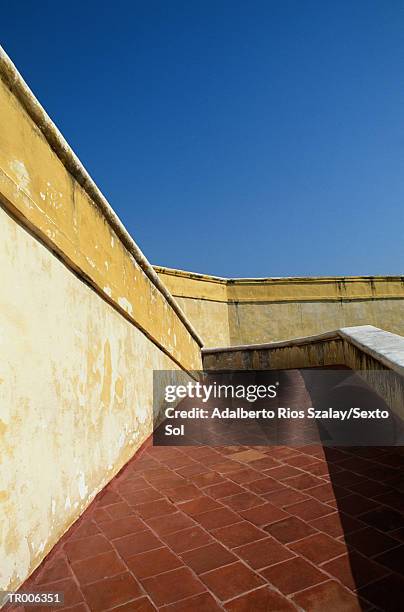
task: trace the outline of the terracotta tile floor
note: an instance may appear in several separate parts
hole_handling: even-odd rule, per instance
[[[312,612],[347,612],[359,610],[403,610],[404,574],[404,448],[323,448],[320,444],[301,447],[153,447],[149,442],[98,496],[80,519],[63,538],[22,589],[65,591],[65,603],[61,609],[73,612],[116,610],[121,612],[158,610],[187,611],[195,610],[262,611],[305,610]]]

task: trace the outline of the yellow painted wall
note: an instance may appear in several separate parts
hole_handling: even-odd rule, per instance
[[[228,279],[212,277],[159,267],[154,267],[172,293],[181,303],[182,308],[201,335],[206,346],[221,346],[269,342],[316,334],[342,327],[369,324],[404,336],[404,281],[402,277],[280,278],[256,279]]]
[[[0,193],[3,204],[74,269],[152,338],[157,343],[180,363],[189,368],[197,368],[199,361],[199,345],[167,300],[150,280],[133,256],[122,243],[102,212],[85,190],[68,171],[45,137],[4,82],[0,80]]]
[[[98,492],[127,461],[152,431],[153,403],[153,370],[165,370],[168,384],[178,377],[188,379],[190,370],[201,368],[200,340],[185,316],[117,219],[73,154],[0,48],[0,305],[0,589],[15,589],[25,580]]]
[[[72,273],[66,266],[0,208],[0,257],[2,269],[0,304],[0,325],[2,344],[0,359],[0,433],[1,449],[0,472],[0,589],[15,588],[26,578],[65,531],[81,513],[95,495],[126,462],[152,431],[152,388],[153,370],[178,370],[178,366],[139,330]]]

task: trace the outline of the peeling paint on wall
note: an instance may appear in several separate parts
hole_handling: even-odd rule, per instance
[[[0,468],[0,589],[15,588],[24,580],[99,491],[132,455],[152,430],[153,404],[153,369],[177,372],[179,367],[139,330],[71,272],[51,253],[0,208],[0,259],[2,263],[2,289],[0,293],[0,330],[2,346],[0,357],[0,376],[2,395],[0,430],[2,448]]]

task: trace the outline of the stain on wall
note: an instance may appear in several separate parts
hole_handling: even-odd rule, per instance
[[[78,278],[44,246],[0,208],[0,260],[2,264],[2,280],[0,294],[0,333],[2,348],[0,355],[0,438],[1,442],[0,479],[0,589],[16,588],[32,571],[98,492],[127,461],[152,430],[153,370],[167,370],[167,384],[180,368],[138,329]]]

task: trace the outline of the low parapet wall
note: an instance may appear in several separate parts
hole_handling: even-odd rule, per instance
[[[367,325],[340,329],[315,336],[294,339],[287,341],[264,344],[202,349],[203,363],[205,371],[248,370],[277,370],[297,368],[305,368],[330,367],[344,365],[358,373],[384,400],[387,404],[400,418],[404,420],[404,337]],[[388,377],[380,375],[380,371],[389,372]]]
[[[15,589],[23,582],[99,491],[130,458],[152,430],[153,401],[153,370],[179,371],[186,372],[201,368],[200,348],[202,343],[196,331],[136,245],[68,145],[32,94],[4,52],[0,50],[0,249],[2,280],[0,291],[0,333],[2,341],[0,360],[0,434],[1,450],[0,495],[0,589]]]
[[[218,346],[270,342],[301,336],[319,334],[331,329],[368,324],[404,335],[404,277],[397,276],[359,277],[266,278],[248,279],[227,279],[158,267],[154,267],[157,273],[177,300],[203,338],[205,346]]]

